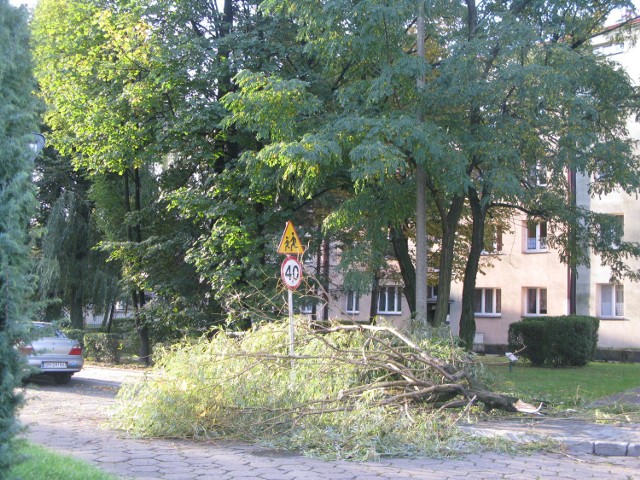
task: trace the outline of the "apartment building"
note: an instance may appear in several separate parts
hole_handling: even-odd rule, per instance
[[[576,310],[578,314],[594,315],[601,319],[599,334],[599,347],[604,348],[640,348],[640,284],[626,280],[615,284],[610,283],[610,275],[608,269],[602,267],[598,259],[592,255],[590,268],[579,268],[576,284]],[[638,197],[621,192],[601,197],[589,196],[588,189],[589,178],[577,177],[577,204],[595,211],[617,215],[623,225],[624,232],[623,241],[640,242],[640,201]],[[604,35],[594,40],[597,50],[623,66],[636,85],[640,85],[640,46],[628,41],[624,43],[616,42]],[[630,118],[627,127],[630,135],[640,142],[640,122],[634,118]],[[636,19],[633,23],[636,31],[640,34],[640,20]],[[631,264],[635,269],[640,269],[640,260]]]
[[[525,317],[545,315],[563,315],[571,312],[571,303],[575,301],[575,313],[594,316],[600,318],[599,349],[639,349],[640,343],[640,284],[625,280],[611,284],[611,270],[602,266],[599,258],[590,254],[590,267],[580,267],[574,277],[565,265],[560,263],[556,252],[547,248],[545,240],[548,225],[529,222],[526,217],[518,216],[511,218],[512,227],[510,233],[503,235],[501,250],[494,255],[493,267],[478,275],[476,295],[476,330],[481,341],[488,345],[506,345],[509,325]],[[575,183],[577,205],[594,211],[618,216],[624,228],[624,241],[640,241],[640,198],[617,191],[602,197],[589,194],[590,178],[578,174]],[[605,34],[594,40],[596,50],[624,67],[636,85],[640,81],[640,47],[629,41],[625,43],[616,42]],[[452,287],[452,330],[457,334],[462,289],[460,284]],[[628,121],[628,131],[632,137],[640,140],[640,123],[631,117]],[[640,269],[640,262],[631,262],[630,266]],[[640,31],[640,21],[635,20],[634,27]]]

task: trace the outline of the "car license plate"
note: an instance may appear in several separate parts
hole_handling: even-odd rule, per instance
[[[62,368],[66,369],[67,367],[67,363],[65,362],[42,362],[41,367],[41,368],[46,369],[55,369]]]

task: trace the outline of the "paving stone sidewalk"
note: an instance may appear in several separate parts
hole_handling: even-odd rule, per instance
[[[379,462],[320,461],[295,454],[266,449],[259,446],[224,442],[196,442],[184,440],[147,440],[133,439],[104,427],[117,383],[109,380],[89,386],[73,381],[66,389],[53,385],[37,385],[27,390],[27,404],[19,417],[27,426],[26,437],[36,443],[85,460],[122,479],[227,480],[257,479],[262,480],[302,480],[443,479],[492,480],[497,478],[518,480],[537,479],[613,479],[640,480],[640,456],[605,456],[561,449],[555,452],[541,452],[529,456],[494,453],[467,455],[454,459],[385,459]],[[545,426],[551,432],[552,422],[539,421],[534,425],[512,423],[508,431],[511,436]],[[576,428],[587,436],[604,433],[574,424],[556,424],[557,431],[566,432]],[[606,435],[620,434],[623,430],[612,430]],[[638,430],[629,432],[637,438]]]

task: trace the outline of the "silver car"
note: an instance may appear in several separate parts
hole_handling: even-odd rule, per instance
[[[82,348],[78,341],[70,339],[52,325],[44,322],[32,322],[33,326],[32,336],[33,340],[21,343],[18,348],[25,357],[34,375],[41,374],[52,376],[58,384],[68,384],[72,375],[82,369],[84,362]]]

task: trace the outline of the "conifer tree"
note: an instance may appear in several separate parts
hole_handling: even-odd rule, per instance
[[[35,126],[35,104],[32,95],[34,84],[32,77],[28,45],[28,35],[26,13],[24,9],[18,9],[8,4],[8,0],[0,0],[0,478],[5,477],[12,459],[12,440],[18,429],[15,417],[16,410],[20,403],[20,395],[15,391],[21,380],[22,364],[14,345],[23,333],[30,315],[28,298],[31,290],[29,252],[27,229],[34,205],[34,192],[31,182],[33,152],[29,149],[30,135]]]

